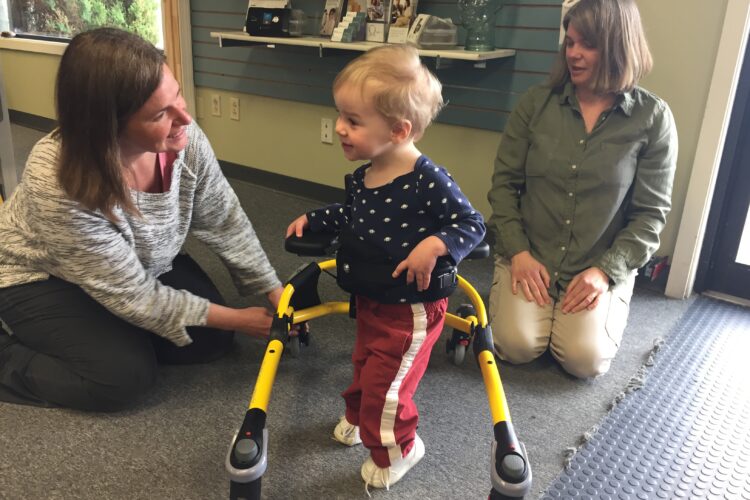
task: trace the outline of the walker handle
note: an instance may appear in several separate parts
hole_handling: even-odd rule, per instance
[[[301,238],[293,235],[285,239],[284,248],[287,252],[293,253],[299,256],[311,256],[316,257],[333,255],[338,247],[338,233],[326,232],[318,232],[306,231]]]

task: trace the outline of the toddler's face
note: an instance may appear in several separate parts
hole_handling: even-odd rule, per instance
[[[344,84],[334,93],[334,98],[339,115],[336,122],[335,130],[340,140],[345,157],[350,161],[363,160],[372,160],[389,151],[393,146],[393,131],[390,123],[383,115],[376,110],[366,92],[358,87]]]

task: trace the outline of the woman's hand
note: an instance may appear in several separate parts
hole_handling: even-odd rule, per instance
[[[294,234],[298,237],[302,237],[304,229],[309,228],[309,221],[307,215],[303,213],[303,215],[294,220],[288,227],[286,231],[286,238]]]
[[[519,286],[529,302],[536,302],[540,307],[552,303],[548,291],[550,280],[549,274],[544,265],[531,256],[530,252],[526,251],[522,251],[512,257],[511,262],[511,278],[512,294],[517,294]]]
[[[206,326],[229,331],[236,331],[254,337],[263,339],[267,339],[269,336],[273,315],[267,308],[261,307],[233,308],[210,303],[206,322]]]
[[[592,310],[598,305],[600,296],[608,291],[609,287],[609,278],[603,271],[596,267],[592,267],[587,269],[575,276],[568,286],[563,300],[561,309],[563,313],[575,313],[585,309]]]
[[[263,307],[249,307],[238,310],[242,317],[242,324],[235,330],[247,335],[265,340],[269,338],[273,315],[269,310]]]
[[[439,256],[447,255],[448,251],[447,247],[441,239],[435,236],[431,236],[421,241],[409,254],[406,259],[400,262],[392,274],[392,278],[397,278],[405,269],[407,272],[406,281],[408,285],[416,280],[417,290],[422,291],[426,290],[429,286],[432,271],[436,265],[436,261]]]

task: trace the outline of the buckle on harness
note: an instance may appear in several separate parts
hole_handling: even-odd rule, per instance
[[[437,277],[441,289],[447,288],[456,285],[457,281],[457,271],[454,267],[450,272],[442,274]]]

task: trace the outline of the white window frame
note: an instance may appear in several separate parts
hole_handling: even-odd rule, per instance
[[[189,2],[177,0],[162,0],[162,14],[165,52],[167,57],[167,62],[181,86],[183,96],[185,100],[190,114],[195,118],[195,89],[193,73],[192,43],[190,9]]]

